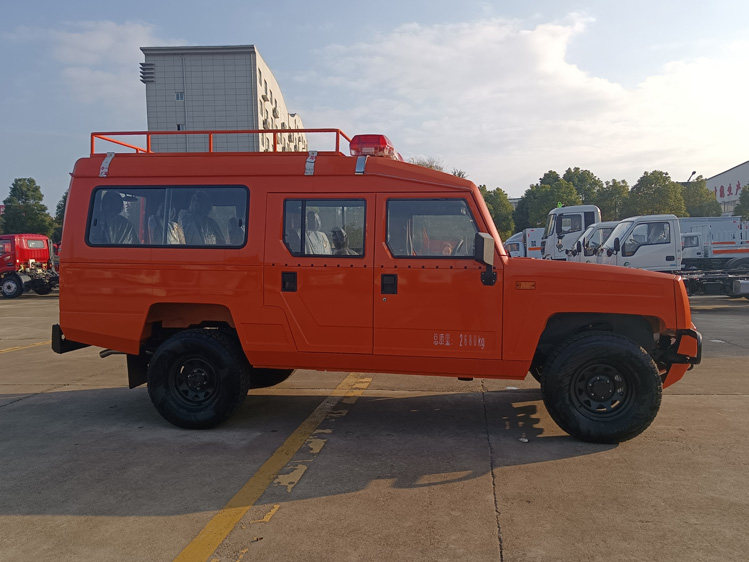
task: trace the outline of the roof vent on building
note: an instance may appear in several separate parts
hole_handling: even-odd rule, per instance
[[[155,63],[140,63],[140,79],[143,84],[155,82]]]

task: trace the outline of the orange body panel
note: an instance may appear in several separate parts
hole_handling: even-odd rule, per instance
[[[311,175],[305,174],[308,154],[271,153],[153,154],[117,154],[109,164],[107,177],[99,177],[105,155],[93,155],[75,163],[64,228],[65,251],[61,260],[60,325],[67,339],[137,355],[156,321],[164,328],[185,328],[206,319],[235,327],[249,361],[256,367],[337,369],[524,379],[547,321],[558,313],[608,313],[644,316],[664,334],[692,326],[681,282],[674,276],[620,268],[507,257],[479,190],[469,181],[413,165],[380,158],[368,158],[364,174],[355,173],[357,159],[336,153],[319,153]],[[137,246],[95,247],[85,242],[93,191],[105,186],[245,186],[250,190],[246,245],[229,248],[190,248]],[[485,266],[469,257],[447,256],[443,258],[393,257],[387,243],[387,202],[403,198],[464,199],[478,229],[494,238],[496,283],[485,286],[480,278]],[[294,257],[283,242],[283,205],[290,198],[363,200],[366,204],[364,255],[353,259],[337,256]],[[397,294],[383,294],[383,276],[397,279]],[[296,291],[283,291],[282,274],[294,274]],[[135,226],[142,239],[145,222]]]

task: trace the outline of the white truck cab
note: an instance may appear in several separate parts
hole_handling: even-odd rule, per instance
[[[674,214],[664,214],[632,217],[623,220],[615,227],[607,239],[598,250],[597,263],[614,265],[656,271],[679,271],[682,266],[682,244],[679,220]]]
[[[589,226],[581,236],[571,250],[567,250],[567,261],[583,263],[597,263],[597,252],[600,246],[606,241],[613,230],[620,223],[617,221],[605,221]]]
[[[541,245],[543,259],[567,260],[567,250],[571,250],[582,234],[588,227],[601,221],[600,209],[594,205],[577,205],[579,206],[559,207],[551,210],[548,215],[543,239]]]

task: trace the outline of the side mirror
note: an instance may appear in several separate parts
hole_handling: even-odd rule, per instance
[[[490,234],[478,232],[475,236],[474,251],[474,259],[475,259],[486,266],[485,271],[481,272],[481,280],[483,285],[488,286],[493,286],[497,280],[497,275],[493,268],[494,260],[494,253],[495,247],[494,240]]]
[[[475,236],[474,255],[474,259],[483,264],[493,266],[494,262],[494,251],[495,249],[494,240],[490,234],[478,232]]]
[[[618,253],[621,249],[621,245],[620,240],[617,236],[614,241],[614,251]]]
[[[556,234],[560,237],[563,235],[562,232],[562,219],[564,215],[563,214],[559,214],[556,218],[555,225],[555,230]]]
[[[584,240],[582,243],[579,239],[576,244],[576,250],[578,254],[582,253],[582,248],[584,244]]]

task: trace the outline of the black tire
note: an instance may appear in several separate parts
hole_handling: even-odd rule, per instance
[[[51,285],[47,283],[42,283],[44,284],[39,284],[34,286],[33,289],[38,295],[43,295],[41,296],[47,295],[52,292],[52,287]]]
[[[538,366],[532,366],[529,370],[530,373],[535,380],[540,383],[542,379],[542,368]]]
[[[659,409],[662,395],[662,385],[657,366],[645,350],[632,340],[610,332],[592,331],[576,335],[560,346],[544,365],[541,386],[543,399],[552,418],[561,428],[572,436],[583,441],[598,443],[616,443],[630,439],[640,434],[651,424]]]
[[[186,429],[204,429],[216,426],[234,413],[245,399],[249,388],[249,371],[242,349],[235,340],[219,330],[207,330],[195,329],[177,333],[158,347],[149,365],[147,386],[150,398],[159,413],[172,424]]]
[[[740,271],[749,271],[749,258],[734,258],[727,263],[725,267],[727,270]]]
[[[269,369],[265,368],[261,369],[257,369],[253,368],[250,373],[250,389],[272,387],[285,381],[295,371],[292,369]]]
[[[23,282],[17,274],[13,273],[4,277],[1,282],[2,294],[4,298],[15,298],[19,296],[23,293]]]

